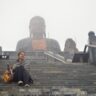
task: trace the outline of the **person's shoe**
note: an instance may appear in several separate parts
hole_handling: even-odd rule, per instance
[[[30,85],[29,84],[25,84],[25,87],[30,87]]]
[[[21,86],[23,86],[23,81],[18,81],[18,85]]]

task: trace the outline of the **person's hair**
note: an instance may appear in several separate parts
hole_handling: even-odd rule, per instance
[[[19,53],[18,51],[18,56],[22,53],[26,53],[24,51],[20,51]]]
[[[20,57],[18,56],[22,53],[26,53],[23,51],[19,51],[21,52],[18,52],[17,56]],[[17,58],[17,61],[19,61],[19,58]]]

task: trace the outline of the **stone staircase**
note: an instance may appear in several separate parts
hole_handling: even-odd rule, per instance
[[[33,64],[29,65],[31,66],[30,72],[33,78],[34,79],[36,80],[33,80],[38,82],[38,85],[43,86],[43,85],[50,86],[63,86],[78,88],[78,87],[83,89],[84,90],[90,91],[90,90],[91,86],[92,88],[94,87],[95,89],[96,77],[96,70],[95,66],[94,66],[87,64],[65,64],[59,63],[61,64]],[[90,88],[87,89],[87,87],[90,87]]]
[[[68,64],[68,63],[65,64],[61,62],[55,63],[57,62],[52,63],[52,64],[47,62],[39,63],[33,62],[31,61],[29,65],[26,67],[27,69],[30,73],[34,81],[34,84],[33,84],[31,89],[21,88],[18,89],[18,85],[17,88],[16,85],[8,84],[2,84],[1,82],[0,88],[2,89],[6,89],[8,90],[11,86],[13,91],[14,90],[16,91],[16,92],[21,90],[25,90],[24,93],[27,90],[29,92],[28,90],[33,90],[35,87],[35,90],[45,90],[43,89],[47,90],[48,88],[49,92],[48,95],[41,95],[42,96],[80,96],[78,95],[52,95],[53,90],[58,90],[53,94],[57,93],[60,94],[61,91],[59,91],[63,88],[64,93],[68,94],[65,92],[66,88],[69,88],[69,90],[73,90],[74,88],[74,90],[79,89],[80,91],[87,92],[89,94],[94,94],[92,93],[96,94],[96,66],[84,63],[72,63]],[[1,74],[3,70],[4,71],[7,65],[5,64],[11,64],[16,60],[0,60],[0,72]],[[19,95],[22,96],[28,96],[26,95]],[[42,93],[43,94],[43,91],[39,91]],[[14,89],[14,85],[16,88]],[[55,88],[55,89],[53,88],[54,86]],[[32,95],[27,95],[30,96]],[[39,96],[39,95],[35,95],[38,96]],[[79,95],[82,96],[84,95]],[[91,95],[86,95],[89,96]],[[51,95],[49,95],[50,93]],[[32,96],[34,96],[33,94]],[[94,96],[96,96],[95,94]],[[29,60],[28,61],[29,63]],[[70,94],[70,91],[69,92]]]

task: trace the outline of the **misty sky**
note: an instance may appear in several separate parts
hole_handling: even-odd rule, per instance
[[[37,15],[41,16],[45,19],[46,25],[46,33],[47,37],[52,38],[58,41],[62,50],[63,51],[66,39],[71,38],[76,41],[77,47],[78,49],[82,51],[84,50],[84,46],[88,43],[88,32],[92,30],[95,32],[96,32],[96,0],[0,0],[0,46],[2,46],[3,51],[15,51],[16,47],[17,41],[24,38],[29,37],[29,22],[32,17]]]

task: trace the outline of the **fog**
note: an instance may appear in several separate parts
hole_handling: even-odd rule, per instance
[[[29,37],[29,23],[30,19],[34,16],[41,16],[45,19],[46,25],[46,32],[47,38],[52,38],[58,41],[62,50],[63,51],[66,39],[71,38],[76,42],[77,46],[78,49],[82,51],[84,48],[85,44],[87,44],[88,40],[88,32],[92,30],[92,31],[96,32],[96,0],[0,0],[0,45],[4,51],[15,51],[17,42],[22,39],[28,37]]]

